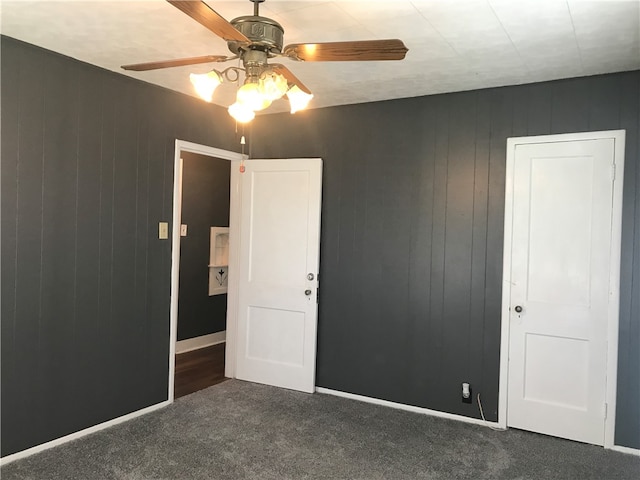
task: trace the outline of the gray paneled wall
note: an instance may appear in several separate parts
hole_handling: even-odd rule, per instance
[[[182,223],[187,225],[187,236],[181,238],[180,253],[179,302],[177,340],[183,340],[222,331],[226,329],[226,316],[227,294],[209,296],[208,269],[210,250],[210,226],[229,226],[230,188],[230,161],[182,151],[183,165],[182,214]]]
[[[323,207],[317,383],[324,387],[479,418],[478,404],[466,405],[460,401],[460,383],[467,380],[481,396],[488,419],[497,419],[506,138],[510,137],[595,130],[627,129],[624,191],[619,364],[616,443],[640,449],[640,193],[640,97],[640,71],[536,84],[331,108],[258,118],[253,128],[252,148],[255,157],[323,156],[324,162]]]
[[[236,151],[235,127],[224,110],[195,99],[90,66],[2,36],[1,40],[2,132],[2,203],[1,218],[2,240],[2,361],[2,456],[10,454],[168,399],[168,382],[170,271],[171,244],[157,239],[158,221],[172,221],[174,143],[177,138]]]

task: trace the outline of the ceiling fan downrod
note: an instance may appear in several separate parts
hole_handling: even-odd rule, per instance
[[[249,0],[252,1],[254,4],[254,16],[259,16],[259,4],[265,1],[266,0]]]

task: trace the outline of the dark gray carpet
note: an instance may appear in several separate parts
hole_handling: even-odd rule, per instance
[[[238,381],[228,381],[178,400],[171,406],[73,442],[9,464],[0,470],[1,480],[20,479],[320,479],[546,479],[640,479],[640,458],[591,446],[516,430],[497,432],[488,428],[401,411],[321,394],[310,395]]]

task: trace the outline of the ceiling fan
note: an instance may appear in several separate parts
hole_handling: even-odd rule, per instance
[[[207,101],[211,101],[214,89],[225,80],[232,82],[238,81],[241,72],[245,74],[244,84],[238,90],[236,103],[229,107],[229,112],[237,121],[246,122],[254,118],[254,112],[268,107],[272,101],[286,95],[291,105],[291,113],[306,107],[313,96],[308,88],[283,64],[267,62],[273,58],[286,58],[297,61],[313,62],[326,61],[362,61],[403,60],[408,50],[401,40],[395,39],[295,44],[283,45],[284,28],[273,19],[259,15],[259,4],[266,0],[250,0],[254,5],[253,15],[237,17],[229,22],[201,0],[166,0],[171,4],[226,41],[232,56],[211,55],[121,66],[124,70],[143,71],[204,63],[223,62],[240,58],[244,68],[229,67],[222,71],[215,70],[203,75],[191,74],[190,78],[199,94]]]

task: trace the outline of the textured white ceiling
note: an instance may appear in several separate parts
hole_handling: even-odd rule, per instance
[[[400,38],[410,48],[405,60],[388,62],[340,62],[304,63],[282,60],[316,94],[310,108],[400,98],[638,69],[640,65],[640,0],[498,0],[292,1],[268,0],[260,6],[260,13],[281,23],[285,30],[285,43]],[[3,34],[133,77],[192,95],[188,74],[231,65],[235,63],[192,66],[145,72],[124,72],[120,65],[211,54],[228,55],[226,43],[208,30],[163,0],[71,1],[0,1],[0,27]],[[207,0],[208,4],[227,19],[252,14],[253,4],[246,0],[223,1]],[[234,102],[234,85],[223,85],[216,91],[214,102],[225,107]],[[286,100],[275,102],[265,113],[288,110]]]

